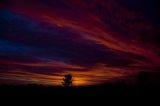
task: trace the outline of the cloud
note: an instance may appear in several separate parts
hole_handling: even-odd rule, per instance
[[[159,66],[160,62],[159,50],[157,36],[160,30],[155,25],[155,24],[147,20],[141,11],[137,12],[126,6],[127,4],[110,0],[92,0],[92,2],[84,0],[68,0],[67,2],[64,0],[47,0],[43,1],[35,0],[6,0],[1,5],[3,9],[0,12],[0,24],[1,22],[0,31],[0,73],[1,79],[7,79],[25,82],[48,84],[61,84],[60,80],[65,73],[71,73],[75,78],[75,84],[80,85],[96,84],[101,83],[121,77],[125,77],[144,69],[147,71],[155,67]]]
[[[73,85],[76,86],[89,85],[93,85],[108,82],[106,81],[111,81],[111,80],[120,78],[128,75],[132,73],[132,74],[136,73],[134,71],[130,72],[131,71],[126,72],[121,68],[109,68],[102,64],[97,64],[96,66],[88,68],[84,68],[83,70],[78,70],[79,68],[81,69],[81,67],[74,66],[74,67],[69,65],[69,69],[67,64],[67,66],[65,65],[62,67],[66,67],[63,70],[59,71],[50,71],[50,74],[42,73],[29,72],[25,70],[17,69],[13,71],[7,72],[9,73],[1,72],[0,75],[0,79],[5,79],[14,80],[18,82],[21,81],[23,81],[27,83],[34,83],[48,85],[61,85],[62,79],[65,74],[69,73],[73,75]],[[58,67],[57,65],[56,67]]]

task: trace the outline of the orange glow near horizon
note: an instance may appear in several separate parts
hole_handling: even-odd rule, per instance
[[[57,72],[49,75],[45,74],[40,74],[31,72],[27,72],[23,70],[18,70],[17,68],[17,71],[13,71],[9,73],[0,73],[0,77],[5,79],[19,81],[23,81],[27,83],[25,84],[32,84],[32,83],[48,85],[61,86],[62,84],[63,78],[65,74],[70,73],[73,77],[73,86],[79,86],[94,85],[102,83],[104,83],[108,80],[109,82],[112,78],[113,79],[124,77],[132,73],[128,72],[127,74],[124,70],[125,69],[115,68],[109,68],[105,67],[102,63],[102,65],[98,65],[89,69],[84,69],[83,71],[73,70],[66,70],[62,72]]]
[[[128,76],[136,74],[140,71],[150,72],[159,70],[160,62],[159,34],[160,30],[155,23],[149,20],[145,14],[149,12],[136,11],[126,4],[116,0],[50,0],[3,0],[1,5],[0,16],[1,23],[0,28],[0,51],[0,83],[11,83],[15,81],[13,84],[23,83],[27,84],[34,83],[39,84],[61,86],[62,84],[62,80],[65,74],[73,74],[73,86],[83,86],[100,84],[108,82],[115,79],[124,78]]]

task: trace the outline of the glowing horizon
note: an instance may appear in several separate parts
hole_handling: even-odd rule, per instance
[[[112,0],[94,0],[90,1],[86,0],[68,0],[67,2],[64,0],[47,0],[43,1],[35,0],[8,0],[0,2],[0,79],[0,83],[9,83],[14,84],[25,83],[31,83],[55,85],[61,85],[62,80],[64,73],[71,73],[74,79],[73,82],[75,86],[92,85],[105,83],[111,80],[122,78],[126,78],[139,72],[139,71],[154,72],[159,70],[160,62],[159,36],[158,34],[160,31],[156,19],[157,15],[154,8],[147,5],[155,5],[154,0],[146,3],[146,7],[142,5],[138,8],[138,4],[131,2],[135,2],[143,4],[143,1],[124,0],[120,1]]]

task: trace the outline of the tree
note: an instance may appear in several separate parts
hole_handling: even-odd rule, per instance
[[[149,77],[147,72],[142,71],[141,70],[137,76],[138,83],[141,85],[145,85],[147,83],[148,79],[148,77]]]
[[[72,75],[70,74],[66,74],[68,75],[64,75],[63,82],[62,81],[63,86],[67,87],[71,87],[72,85]]]

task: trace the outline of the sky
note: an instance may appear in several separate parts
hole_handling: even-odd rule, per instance
[[[77,86],[98,85],[116,80],[124,79],[128,80],[133,78],[140,71],[145,71],[151,73],[159,73],[160,59],[160,50],[159,46],[160,42],[159,31],[160,33],[159,24],[159,15],[157,9],[158,9],[156,0],[1,0],[0,3],[0,84],[33,84],[31,83],[49,85],[61,85],[62,79],[64,75],[69,73],[73,75],[73,85]]]

